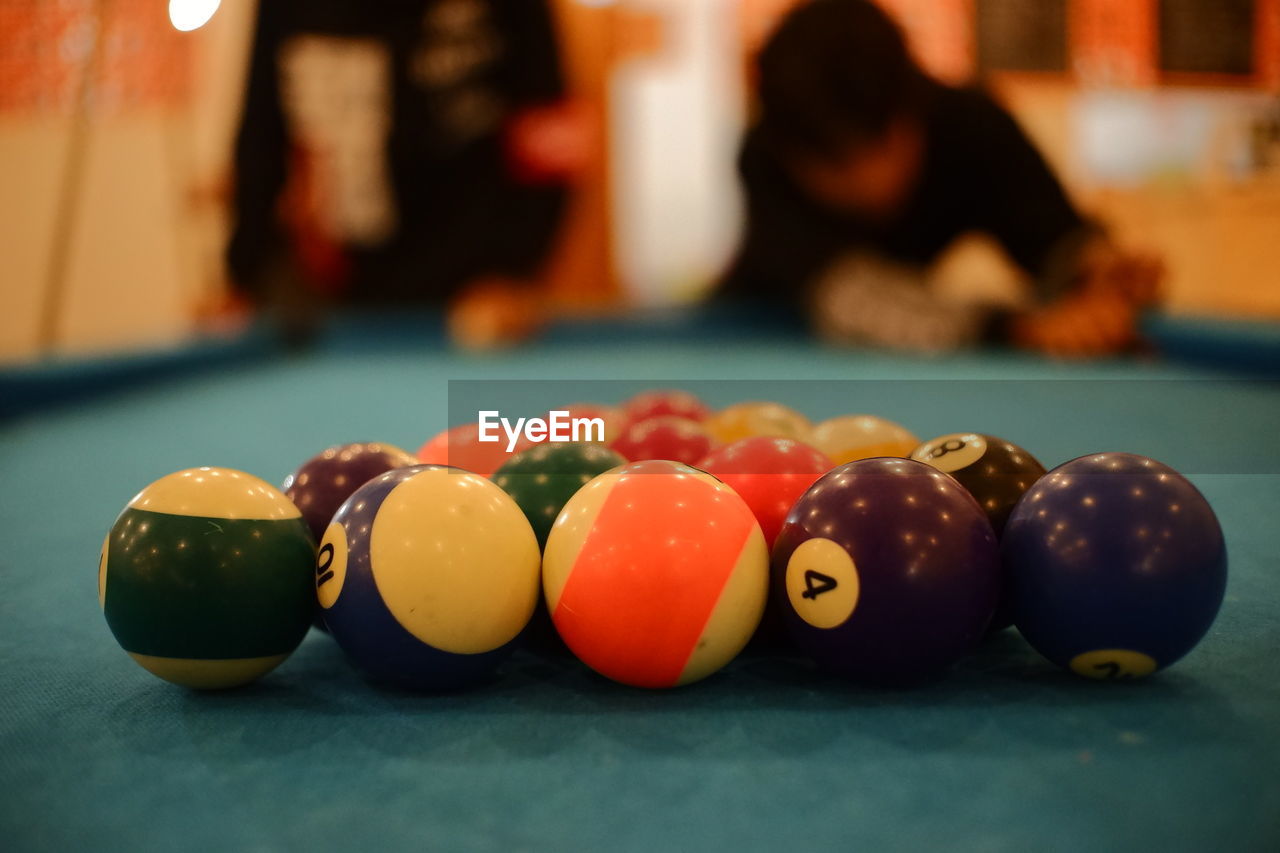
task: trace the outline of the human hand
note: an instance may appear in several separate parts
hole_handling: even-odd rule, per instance
[[[463,348],[478,351],[504,348],[528,341],[538,333],[544,324],[546,311],[540,290],[535,283],[518,279],[496,276],[478,279],[465,286],[453,299],[447,310],[447,331],[452,341]]]
[[[1156,254],[1144,251],[1123,249],[1104,239],[1087,248],[1081,258],[1081,289],[1090,292],[1105,292],[1120,296],[1136,307],[1149,307],[1161,301],[1166,270],[1163,260]]]
[[[1137,338],[1137,308],[1127,296],[1114,289],[1091,288],[1077,291],[1051,304],[1017,316],[1011,321],[1010,336],[1015,345],[1057,358],[1072,359],[1096,357],[1118,353],[1130,347]]]

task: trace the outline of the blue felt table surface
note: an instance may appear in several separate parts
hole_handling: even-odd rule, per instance
[[[323,349],[310,355],[239,363],[33,414],[0,424],[0,579],[0,850],[796,849],[1129,850],[1280,849],[1280,396],[1275,384],[1182,367],[1120,362],[1070,368],[994,354],[923,360],[822,350],[798,341],[584,341],[569,337],[512,354],[467,360],[429,345]],[[938,683],[895,692],[842,685],[782,658],[744,658],[705,683],[661,694],[606,683],[571,661],[520,656],[487,688],[453,696],[418,696],[373,689],[351,671],[330,639],[313,632],[293,658],[255,687],[221,694],[195,694],[151,679],[116,647],[99,612],[95,587],[98,547],[116,513],[138,489],[171,470],[206,464],[241,468],[275,482],[320,447],[373,437],[416,448],[473,389],[465,379],[510,381],[489,388],[534,400],[576,386],[538,386],[536,380],[630,380],[580,389],[615,399],[644,384],[686,382],[716,406],[767,393],[818,418],[851,411],[872,411],[901,421],[921,436],[974,428],[1018,440],[1050,465],[1095,449],[1144,452],[1184,469],[1214,504],[1226,532],[1232,569],[1222,614],[1200,647],[1173,668],[1139,684],[1095,684],[1061,673],[1039,659],[1013,631],[997,636]]]

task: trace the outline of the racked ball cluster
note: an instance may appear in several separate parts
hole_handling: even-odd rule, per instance
[[[481,442],[475,423],[447,430],[422,445],[417,458],[388,444],[360,443],[331,447],[299,467],[280,490],[246,473],[213,467],[180,471],[148,485],[122,512],[103,543],[98,594],[111,631],[136,662],[161,678],[199,689],[249,683],[286,659],[316,617],[369,680],[422,690],[450,690],[483,683],[518,646],[537,652],[571,652],[600,674],[627,685],[663,689],[696,682],[722,668],[754,638],[756,648],[807,655],[828,671],[856,681],[904,683],[930,679],[964,656],[989,632],[1013,624],[1046,659],[1083,677],[1119,680],[1145,676],[1179,660],[1204,637],[1219,609],[1226,584],[1226,545],[1213,509],[1188,480],[1156,460],[1124,453],[1092,453],[1047,472],[1026,448],[978,431],[949,433],[921,443],[903,426],[873,415],[844,415],[817,422],[777,402],[744,402],[716,412],[688,392],[650,391],[614,407],[580,402],[562,408],[600,420],[594,443],[549,444]]]

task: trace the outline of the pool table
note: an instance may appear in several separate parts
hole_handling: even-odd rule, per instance
[[[8,386],[29,391],[62,382],[78,392],[11,409],[0,427],[1,551],[0,570],[0,848],[7,850],[653,850],[1280,850],[1280,387],[1273,376],[1143,358],[1064,366],[999,351],[926,358],[824,348],[788,331],[677,322],[644,327],[567,324],[531,347],[473,357],[449,350],[434,324],[387,320],[342,326],[302,353],[256,346],[118,380],[63,365]],[[571,659],[520,652],[491,684],[466,693],[415,696],[363,682],[328,636],[314,629],[288,662],[253,686],[221,693],[192,692],[158,681],[137,667],[114,643],[99,610],[95,586],[98,547],[116,514],[141,487],[169,471],[203,464],[239,468],[276,482],[314,452],[334,443],[375,438],[413,448],[482,397],[533,409],[586,397],[612,402],[648,385],[685,386],[716,406],[767,395],[817,417],[868,411],[900,421],[921,437],[972,429],[1013,439],[1051,466],[1093,450],[1126,450],[1153,456],[1184,471],[1213,503],[1226,533],[1231,571],[1222,613],[1200,646],[1174,667],[1138,683],[1094,683],[1058,670],[1037,656],[1012,628],[993,636],[942,679],[910,689],[867,688],[838,682],[794,659],[749,653],[704,682],[663,693],[608,683]]]

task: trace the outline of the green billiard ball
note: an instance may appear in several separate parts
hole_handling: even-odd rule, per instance
[[[98,571],[99,600],[109,627],[119,644],[142,668],[167,681],[199,689],[227,688],[251,682],[280,664],[296,648],[309,627],[315,607],[315,545],[297,507],[276,488],[251,475],[229,469],[197,467],[161,477],[133,498],[117,518],[103,544]]]
[[[541,444],[517,454],[495,472],[493,481],[516,501],[534,529],[540,548],[544,548],[554,522],[566,503],[584,485],[596,476],[628,462],[622,455],[600,445],[580,443]]]

